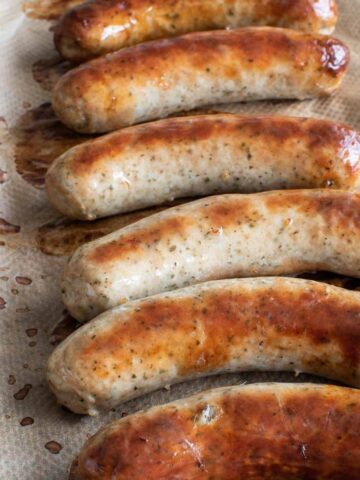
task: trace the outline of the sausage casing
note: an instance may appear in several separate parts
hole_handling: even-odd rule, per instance
[[[360,237],[360,194],[336,190],[287,190],[245,195],[222,195],[209,197],[172,208],[151,216],[83,246],[76,251],[65,269],[62,281],[64,302],[73,316],[80,320],[87,320],[112,307],[131,299],[139,298],[197,283],[222,278],[293,274],[309,271],[324,270],[360,278],[360,258],[358,252]]]
[[[127,128],[82,144],[67,151],[53,163],[46,177],[47,194],[52,204],[65,215],[88,220],[162,204],[175,198],[191,197],[218,193],[253,192],[290,188],[315,188],[328,187],[358,190],[360,186],[360,136],[358,132],[346,126],[323,120],[285,117],[256,117],[226,114],[173,118]]]
[[[71,468],[70,480],[143,480],[145,471],[147,480],[172,480],[176,479],[197,480],[237,480],[241,479],[264,480],[358,480],[360,475],[360,391],[342,387],[307,384],[283,384],[269,383],[213,389],[201,394],[135,414],[109,424],[87,441]]]
[[[60,78],[54,89],[52,102],[55,112],[68,127],[83,133],[105,132],[210,104],[267,99],[302,99],[331,94],[339,85],[346,71],[349,60],[349,51],[343,43],[331,37],[269,27],[255,27],[229,31],[223,30],[193,33],[171,39],[154,41],[128,48],[88,62],[70,71]]]
[[[292,28],[315,33],[332,33],[337,20],[337,8],[334,0],[252,0],[133,0],[126,2],[119,0],[90,0],[66,13],[55,28],[55,45],[62,56],[68,60],[81,61],[149,40],[175,36],[190,32],[231,27],[241,27],[253,25],[274,26]]]
[[[96,414],[100,410],[112,408],[128,400],[162,387],[200,376],[232,371],[275,370],[287,370],[322,375],[360,388],[360,294],[309,280],[270,277],[250,279],[223,280],[206,283],[132,302],[104,313],[78,330],[55,349],[49,360],[47,376],[51,387],[61,404],[78,413]]]

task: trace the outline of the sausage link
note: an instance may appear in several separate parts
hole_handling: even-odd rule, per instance
[[[112,307],[131,299],[140,298],[204,281],[224,278],[294,274],[309,271],[324,270],[360,278],[360,260],[358,249],[360,242],[360,194],[325,189],[321,190],[289,190],[246,195],[226,195],[209,197],[172,208],[151,216],[83,246],[76,251],[65,269],[62,281],[64,302],[73,316],[83,322]]]
[[[237,480],[241,479],[264,480],[358,480],[360,476],[360,396],[357,390],[342,387],[308,384],[291,384],[269,383],[215,389],[118,420],[107,425],[87,441],[71,468],[70,480],[186,480]]]
[[[149,207],[179,198],[238,192],[248,193],[275,189],[328,187],[358,190],[360,186],[360,136],[358,132],[346,126],[323,120],[285,117],[250,117],[227,114],[219,114],[168,119],[128,128],[90,141],[70,149],[54,162],[46,177],[46,188],[51,203],[63,214],[75,218],[88,220]]]
[[[84,64],[66,73],[55,86],[53,96],[53,107],[60,119],[69,127],[83,133],[105,132],[210,104],[269,99],[302,99],[331,94],[339,86],[348,66],[349,52],[346,46],[338,40],[330,37],[268,27],[256,27],[228,31],[222,30],[189,34],[171,39],[154,41],[121,50]]]
[[[159,388],[193,378],[223,372],[253,370],[287,370],[322,375],[360,388],[360,294],[306,279],[266,278],[225,280],[206,283],[128,303],[104,313],[78,330],[55,349],[49,361],[47,374],[50,386],[61,404],[78,413],[97,414],[99,410],[110,409],[126,401]]]
[[[73,61],[81,61],[149,40],[171,37],[189,32],[249,26],[274,26],[291,28],[309,32],[327,34],[333,32],[337,19],[337,8],[335,0],[178,0],[133,0],[129,1],[119,0],[90,0],[66,13],[56,26],[54,38],[57,49],[64,58]]]

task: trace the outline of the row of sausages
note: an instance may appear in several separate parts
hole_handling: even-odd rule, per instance
[[[360,193],[360,133],[351,127],[326,120],[272,116],[248,116],[223,113],[162,118],[214,104],[271,99],[306,99],[330,95],[338,89],[349,66],[349,50],[340,40],[324,35],[333,32],[338,14],[334,0],[91,0],[68,11],[55,27],[55,45],[64,59],[81,63],[61,78],[53,91],[53,108],[64,124],[80,133],[104,134],[71,149],[54,161],[45,178],[49,201],[64,215],[87,221],[158,205],[177,199],[177,204],[79,248],[68,262],[62,278],[63,301],[72,315],[85,324],[56,348],[48,361],[48,382],[58,401],[76,413],[94,415],[164,386],[207,375],[245,370],[307,372],[346,384],[350,387],[307,384],[258,384],[217,389],[133,415],[104,427],[87,442],[71,467],[70,480],[225,480],[252,479],[303,480],[307,479],[356,480],[360,479],[360,398],[357,389],[360,385],[360,294],[309,280],[280,277],[321,269],[360,278]],[[211,196],[194,201],[184,199]]]

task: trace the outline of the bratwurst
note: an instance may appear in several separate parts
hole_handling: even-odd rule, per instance
[[[60,54],[65,58],[72,61],[81,61],[149,40],[175,36],[194,31],[210,30],[229,27],[241,27],[253,25],[286,27],[310,32],[327,34],[332,32],[337,20],[337,8],[334,0],[178,0],[90,0],[66,12],[55,28],[55,44]]]
[[[310,373],[338,380],[360,388],[360,294],[313,281],[289,278],[266,278],[223,280],[205,283],[131,302],[104,313],[79,329],[56,348],[49,360],[47,376],[50,386],[60,403],[77,413],[97,414],[101,410],[110,409],[126,401],[159,388],[193,378],[223,372],[263,370],[272,371],[286,370]]]
[[[71,467],[70,480],[186,480],[237,480],[241,479],[266,480],[358,480],[360,476],[360,391],[342,387],[307,384],[289,384],[269,383],[213,389],[195,396],[150,409],[110,423],[87,441]]]
[[[224,195],[209,197],[172,208],[146,218],[97,240],[84,245],[77,250],[66,267],[62,281],[64,302],[72,315],[82,321],[91,319],[103,311],[132,299],[140,298],[204,281],[225,278],[294,274],[309,271],[324,270],[360,278],[360,258],[358,250],[360,239],[360,194],[334,190],[310,190],[287,190],[245,195]]]
[[[193,33],[171,39],[154,41],[121,50],[84,64],[66,73],[56,84],[53,94],[53,108],[60,119],[69,127],[83,133],[105,132],[165,116],[181,111],[185,111],[211,104],[268,99],[303,99],[331,94],[339,86],[348,66],[349,58],[348,48],[340,41],[330,37],[268,27],[256,27],[227,31],[222,30],[207,32]]]
[[[254,117],[226,114],[187,117],[173,118],[127,128],[82,144],[67,151],[52,164],[46,176],[46,190],[51,203],[64,215],[75,218],[88,220],[162,204],[175,198],[202,196],[218,193],[248,193],[276,189],[329,187],[352,190],[360,190],[360,134],[350,127],[325,120],[284,117]]]

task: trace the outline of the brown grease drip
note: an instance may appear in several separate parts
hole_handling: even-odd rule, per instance
[[[28,394],[32,387],[32,385],[30,384],[26,384],[26,385],[13,395],[16,400],[23,400]]]
[[[58,19],[66,11],[75,6],[81,4],[85,0],[29,0],[23,4],[23,10],[28,17],[41,20],[51,20]]]
[[[9,375],[8,380],[8,384],[10,385],[14,385],[16,383],[16,379],[14,375]]]
[[[53,454],[59,454],[63,447],[62,446],[62,445],[55,441],[50,441],[45,444],[45,448]]]
[[[30,308],[26,306],[25,307],[21,307],[16,309],[16,311],[15,309],[16,313],[26,313],[30,311]]]
[[[31,417],[27,417],[23,418],[20,422],[20,425],[23,426],[28,426],[33,424],[34,423],[34,419]]]
[[[31,338],[32,337],[36,336],[38,332],[39,331],[35,328],[30,328],[25,331],[27,336]]]
[[[15,279],[16,283],[20,284],[21,285],[29,285],[33,282],[32,281],[30,278],[21,276],[16,276]]]
[[[43,59],[38,61],[33,64],[32,71],[33,77],[36,82],[46,91],[52,91],[56,83],[60,78],[64,74],[72,68],[74,68],[72,64],[57,57],[49,59]]]
[[[50,339],[50,343],[54,346],[59,344],[72,333],[78,328],[82,325],[78,322],[65,311],[65,315],[59,323],[55,327],[51,333]]]
[[[78,134],[64,126],[56,117],[49,103],[44,103],[38,107],[28,111],[19,118],[16,125],[11,132],[15,139],[15,156],[16,170],[24,179],[35,187],[39,188],[43,187],[45,174],[52,161],[70,148],[89,139],[90,137]]]
[[[7,179],[8,176],[6,171],[5,171],[1,169],[0,170],[0,184],[5,183]]]
[[[2,218],[0,218],[0,233],[1,235],[8,234],[14,234],[19,232],[21,228],[20,226],[11,224],[11,223],[6,220]]]

